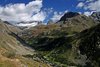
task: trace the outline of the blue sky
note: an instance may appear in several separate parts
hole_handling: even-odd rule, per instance
[[[51,0],[53,1],[49,0],[45,0],[43,3],[44,5],[44,9],[45,7],[48,8],[52,8],[56,11],[60,11],[69,10],[73,10],[73,7],[77,5],[78,2],[74,0]]]
[[[81,11],[83,10],[76,9],[76,7],[79,2],[78,0],[44,0],[43,3],[43,8],[52,8],[56,11],[63,11],[67,10],[74,11]],[[4,5],[10,4],[23,3],[27,4],[28,3],[32,1],[33,0],[0,0],[0,5],[2,6],[6,6]]]
[[[96,11],[100,11],[99,8],[100,8],[99,5],[100,7],[99,3],[100,5],[100,0],[0,0],[0,13],[1,11],[0,16],[0,18],[7,21],[14,21],[18,22],[23,21],[33,21],[35,20],[36,22],[39,18],[39,21],[43,21],[48,22],[46,21],[51,20],[56,21],[60,19],[60,18],[65,12],[70,11],[79,12],[84,14],[89,15],[92,13],[90,12]],[[10,11],[10,13],[12,12],[11,16],[9,13]],[[19,5],[14,5],[14,4],[18,4]],[[32,20],[33,18],[34,20]],[[18,18],[19,17],[21,18]]]

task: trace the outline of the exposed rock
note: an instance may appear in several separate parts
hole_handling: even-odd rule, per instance
[[[65,21],[69,18],[70,18],[80,15],[79,13],[75,12],[68,12],[63,15],[65,16],[61,16],[63,17],[59,20],[61,21]]]
[[[91,16],[95,21],[100,22],[100,12],[93,12]]]

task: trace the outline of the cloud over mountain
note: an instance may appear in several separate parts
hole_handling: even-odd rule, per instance
[[[84,7],[85,10],[96,11],[100,11],[100,0],[85,0],[87,1],[83,0],[84,1],[78,0],[80,1],[77,6],[77,8]]]
[[[84,5],[83,1],[82,3],[81,1],[77,6],[78,8],[82,8]]]
[[[60,20],[61,17],[67,12],[69,11],[67,10],[63,12],[59,12],[55,11],[53,17],[50,19],[54,22],[55,22],[59,20]]]
[[[88,16],[92,14],[91,13],[95,11],[99,12],[100,10],[100,0],[78,0],[79,2],[76,7],[81,9],[85,10],[84,14]]]
[[[95,2],[91,2],[86,6],[85,7],[90,10],[96,11],[100,11],[100,0],[96,0]]]

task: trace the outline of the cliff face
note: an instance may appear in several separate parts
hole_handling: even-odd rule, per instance
[[[95,21],[100,22],[100,12],[93,12],[91,16]]]

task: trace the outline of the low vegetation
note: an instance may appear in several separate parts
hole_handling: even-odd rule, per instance
[[[16,57],[16,52],[12,51],[7,51],[3,53],[2,54],[2,55],[8,58],[11,58],[12,59]]]

